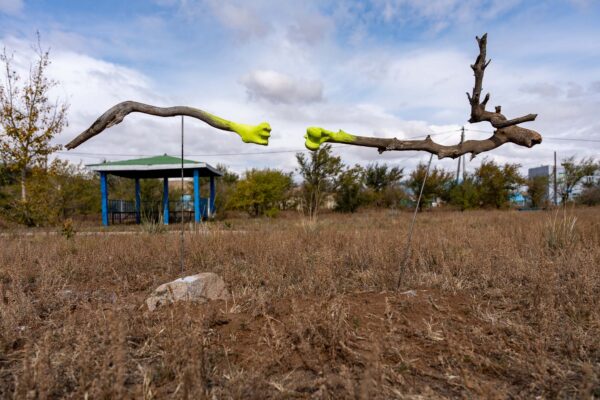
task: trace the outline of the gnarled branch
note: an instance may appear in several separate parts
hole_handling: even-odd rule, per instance
[[[423,140],[404,140],[358,136],[349,134],[343,131],[335,132],[316,127],[308,128],[305,136],[307,149],[316,150],[324,142],[342,143],[368,147],[375,147],[380,152],[396,150],[397,151],[422,150],[437,155],[439,159],[447,157],[456,158],[469,152],[473,157],[480,153],[492,150],[508,142],[529,148],[542,142],[542,136],[534,131],[516,125],[521,123],[535,120],[538,114],[530,114],[509,120],[501,112],[501,106],[495,106],[495,112],[487,111],[485,108],[490,98],[489,93],[485,95],[483,101],[480,102],[484,72],[491,60],[486,60],[487,33],[480,38],[476,37],[479,47],[479,54],[471,67],[474,71],[475,83],[472,93],[466,93],[472,110],[469,123],[474,123],[486,121],[491,123],[495,130],[491,137],[483,140],[469,140],[456,145],[443,145],[433,142],[429,136]]]
[[[241,124],[226,120],[199,109],[185,106],[163,107],[158,107],[137,102],[131,101],[125,101],[114,106],[101,115],[91,126],[66,145],[69,150],[75,148],[84,142],[97,135],[106,129],[121,122],[129,113],[138,112],[163,117],[169,117],[182,115],[198,119],[217,129],[234,132],[240,135],[243,141],[247,143],[253,143],[263,145],[268,145],[268,139],[270,136],[271,128],[269,124],[264,122],[256,126]]]

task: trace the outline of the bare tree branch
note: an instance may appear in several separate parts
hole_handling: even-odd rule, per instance
[[[217,129],[234,132],[239,134],[244,142],[267,145],[271,129],[268,123],[264,123],[254,126],[237,123],[220,118],[202,110],[185,106],[163,107],[158,107],[142,103],[131,101],[125,101],[114,106],[101,115],[91,126],[66,145],[66,148],[70,150],[76,147],[110,127],[120,123],[130,113],[136,112],[163,117],[169,117],[182,115],[198,119]]]
[[[497,106],[494,113],[485,109],[490,97],[489,92],[480,102],[484,73],[491,60],[486,61],[487,33],[480,38],[476,37],[479,48],[479,54],[471,67],[474,71],[475,81],[472,93],[467,93],[471,109],[470,123],[487,121],[496,129],[490,138],[482,140],[469,140],[460,144],[447,146],[433,142],[429,136],[424,140],[404,140],[357,136],[349,134],[343,131],[335,132],[316,127],[307,128],[306,147],[314,151],[324,142],[342,143],[377,148],[379,152],[392,151],[422,150],[437,155],[439,159],[447,157],[456,158],[469,152],[473,157],[480,153],[492,150],[508,142],[529,148],[542,142],[542,136],[534,131],[516,125],[521,123],[535,120],[538,114],[530,114],[509,120],[501,112],[501,107]]]

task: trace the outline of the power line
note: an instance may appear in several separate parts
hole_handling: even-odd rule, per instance
[[[544,136],[543,139],[551,140],[564,141],[572,141],[589,142],[593,142],[600,143],[600,140],[594,139],[588,139],[572,138],[570,139],[566,138],[562,138],[550,137]]]

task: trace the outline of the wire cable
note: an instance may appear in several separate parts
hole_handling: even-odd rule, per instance
[[[600,139],[594,139],[572,138],[562,138],[544,135],[543,140],[567,141],[585,142],[589,142],[600,143]],[[493,134],[494,132],[469,128],[465,128],[465,130],[475,132],[490,134]]]
[[[184,233],[185,229],[184,216],[184,195],[185,191],[184,182],[184,117],[182,114],[181,119],[181,212],[181,244],[180,267],[181,272],[183,275],[184,267],[185,242]]]
[[[400,288],[402,277],[406,269],[406,264],[407,264],[410,253],[412,238],[413,234],[413,230],[420,204],[425,185],[429,172],[433,156],[431,153],[430,156],[419,194],[416,204],[415,209],[409,231],[405,253],[403,261],[400,266],[398,279],[396,289],[397,290]]]

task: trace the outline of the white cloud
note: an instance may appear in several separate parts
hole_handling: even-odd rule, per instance
[[[563,93],[563,89],[557,85],[553,83],[547,82],[537,82],[535,83],[531,83],[525,84],[521,86],[520,91],[528,94],[533,94],[538,96],[542,98],[551,97],[555,97],[559,96]]]
[[[313,80],[296,79],[283,73],[271,70],[255,70],[241,78],[241,83],[245,86],[249,98],[253,100],[260,100],[262,99],[275,104],[281,103],[290,104],[302,104],[318,102],[323,100],[323,88],[321,82]]]
[[[333,27],[333,22],[329,19],[320,14],[314,13],[312,14],[307,14],[301,15],[296,18],[296,21],[289,26],[287,35],[290,40],[301,42],[311,45],[321,42],[327,34]]]
[[[223,25],[237,32],[240,38],[257,37],[264,37],[270,30],[270,24],[263,16],[243,4],[234,4],[230,2],[215,1],[211,1],[210,4],[213,12]]]
[[[243,153],[303,148],[305,127],[315,125],[334,130],[342,129],[358,135],[405,138],[423,134],[456,130],[469,118],[469,108],[465,94],[474,85],[470,65],[478,52],[473,37],[481,21],[472,17],[481,11],[484,23],[514,8],[518,1],[491,0],[482,2],[446,0],[440,2],[376,1],[368,8],[361,2],[337,1],[326,14],[313,2],[276,3],[269,0],[223,2],[186,0],[177,4],[200,18],[182,20],[179,13],[139,18],[140,25],[122,27],[109,39],[91,31],[74,35],[71,30],[57,25],[46,37],[52,40],[53,76],[63,82],[59,94],[71,102],[70,125],[57,141],[64,143],[90,125],[96,117],[117,102],[128,99],[163,105],[185,104],[199,107],[222,117],[246,123],[270,122],[273,129],[269,148],[243,144],[236,135],[215,130],[198,121],[186,118],[186,153],[196,159],[230,164],[238,173],[249,167],[276,167],[290,170],[295,167],[294,153],[236,156],[199,156],[204,154]],[[493,94],[489,106],[501,104],[508,118],[538,112],[538,120],[525,126],[539,131],[544,137],[598,138],[597,110],[600,106],[600,85],[597,59],[600,55],[600,45],[589,39],[594,31],[557,29],[554,25],[518,24],[501,20],[502,29],[491,26],[487,55],[495,60],[486,71],[484,90]],[[134,115],[81,146],[76,152],[123,154],[179,153],[179,120]],[[578,156],[598,154],[589,144],[546,141],[530,150],[508,144],[488,154],[490,158],[532,166],[549,162],[555,149],[560,150],[559,159],[578,152]],[[412,152],[377,153],[374,149],[339,146],[336,150],[348,164],[381,160],[410,168],[428,154]],[[471,21],[460,28],[474,33],[437,36],[408,33],[391,44],[384,25],[407,23],[413,30],[415,21],[425,24],[423,31],[452,30],[456,21]],[[459,132],[433,137],[444,143],[457,143]],[[467,132],[467,138],[486,138],[489,133]],[[446,168],[455,168],[455,160],[435,161]],[[121,39],[143,36],[144,40],[133,44]],[[472,128],[491,132],[489,124],[482,123]],[[176,6],[176,0],[157,0],[167,6]],[[468,165],[471,169],[481,161],[481,155]],[[173,28],[176,22],[187,37]],[[131,57],[137,51],[145,58]],[[138,45],[152,42],[152,48]]]
[[[436,33],[448,29],[457,24],[469,23],[476,20],[489,20],[497,17],[516,7],[523,0],[441,0],[433,1],[411,0],[376,0],[368,1],[345,0],[336,2],[336,13],[339,21],[353,21],[348,25],[357,25],[360,30],[366,25],[393,24],[411,24],[415,25],[424,24],[429,24],[427,31],[431,33]]]
[[[23,9],[24,5],[24,1],[22,0],[0,0],[0,12],[3,13],[10,14],[12,15],[20,13]]]

